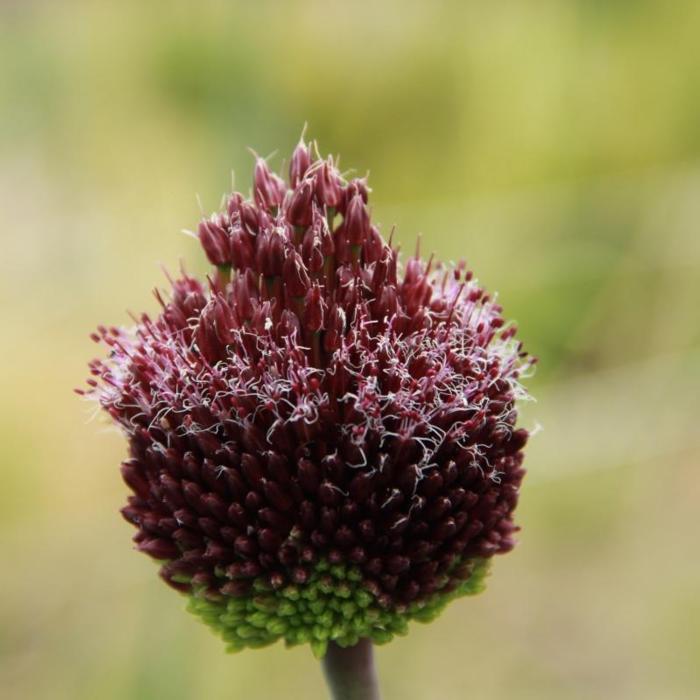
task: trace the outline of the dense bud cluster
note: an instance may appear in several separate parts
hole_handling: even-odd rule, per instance
[[[121,470],[132,493],[122,514],[137,528],[137,548],[162,562],[161,577],[191,597],[191,609],[221,632],[232,648],[262,645],[283,637],[288,643],[310,642],[320,655],[330,639],[349,645],[366,635],[382,642],[404,629],[407,619],[430,619],[450,598],[479,589],[490,556],[511,550],[526,431],[516,428],[515,400],[524,394],[518,381],[531,362],[514,338],[515,326],[504,324],[499,305],[479,287],[463,263],[448,267],[412,257],[400,268],[397,251],[372,224],[364,179],[344,180],[332,159],[319,159],[302,141],[292,154],[288,185],[257,158],[252,199],[233,193],[222,211],[199,223],[198,238],[215,271],[205,284],[185,274],[174,282],[157,318],[142,315],[133,329],[100,328],[94,339],[109,346],[109,359],[93,361],[89,390],[129,438],[130,456]]]

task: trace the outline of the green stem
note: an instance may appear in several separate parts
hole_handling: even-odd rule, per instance
[[[323,660],[323,669],[333,700],[381,700],[374,663],[372,641],[364,637],[355,646],[343,648],[332,642],[328,646],[327,652]]]

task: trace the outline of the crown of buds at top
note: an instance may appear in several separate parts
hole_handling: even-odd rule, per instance
[[[232,193],[224,210],[199,224],[199,239],[215,271],[206,283],[185,275],[174,281],[157,318],[143,315],[133,329],[100,328],[94,337],[109,347],[109,359],[93,361],[89,392],[125,431],[131,452],[121,471],[132,493],[122,514],[137,528],[137,548],[162,562],[161,576],[190,599],[190,608],[221,633],[231,649],[260,646],[281,638],[290,644],[308,642],[321,655],[330,639],[347,646],[366,636],[380,643],[404,631],[409,619],[430,620],[454,597],[479,591],[491,556],[511,550],[526,431],[516,428],[515,400],[524,395],[518,381],[533,362],[514,339],[515,327],[504,323],[499,305],[477,285],[463,263],[448,267],[411,257],[401,270],[397,252],[372,223],[365,180],[344,181],[332,159],[319,160],[302,141],[292,154],[289,187],[259,158],[255,163],[253,201]]]

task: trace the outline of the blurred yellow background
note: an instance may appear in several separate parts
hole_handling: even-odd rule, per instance
[[[82,383],[95,348],[87,334],[99,323],[127,323],[126,310],[154,310],[151,288],[165,281],[160,266],[205,270],[197,243],[178,232],[196,225],[200,208],[215,210],[235,168],[239,187],[249,188],[252,159],[244,148],[289,154],[305,122],[323,150],[342,154],[341,166],[370,171],[375,217],[411,250],[417,234],[442,258],[466,257],[488,289],[498,289],[507,314],[518,320],[527,348],[542,359],[524,425],[545,428],[530,444],[521,508],[521,544],[513,554],[497,561],[486,594],[454,603],[440,619],[377,651],[386,698],[674,699],[700,697],[700,560],[698,556],[699,464],[700,296],[700,4],[693,0],[550,0],[486,3],[432,1],[182,2],[1,0],[0,5],[0,329],[0,456],[0,695],[9,700],[216,699],[324,698],[319,666],[306,647],[289,651],[280,646],[230,657],[209,630],[183,611],[183,601],[161,583],[151,562],[130,550],[132,530],[117,513],[127,494],[117,471],[125,442],[70,391]]]

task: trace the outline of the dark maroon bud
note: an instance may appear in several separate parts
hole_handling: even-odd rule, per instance
[[[369,191],[365,179],[355,178],[348,183],[343,192],[341,204],[340,204],[339,208],[344,215],[348,205],[355,196],[359,195],[364,203],[367,204]]]
[[[134,460],[130,460],[123,463],[121,469],[122,477],[127,485],[138,495],[142,498],[147,499],[150,491],[150,488],[147,479],[144,478],[139,463]],[[176,486],[176,496],[179,496],[179,490]]]
[[[315,506],[311,501],[305,500],[300,504],[299,509],[300,519],[305,530],[309,531],[316,527],[317,521],[317,515]]]
[[[349,492],[354,501],[361,503],[365,501],[373,490],[374,475],[366,472],[361,472],[354,477],[350,483],[349,488]]]
[[[391,253],[388,248],[384,248],[382,255],[376,263],[372,272],[372,290],[376,296],[381,295],[384,289],[384,282],[386,281],[391,261]]]
[[[230,261],[237,270],[245,271],[253,266],[255,261],[255,249],[252,236],[240,228],[235,228],[231,235],[231,244]]]
[[[330,159],[323,162],[321,166],[316,172],[315,178],[316,188],[316,195],[321,203],[327,207],[336,209],[341,201],[342,197],[342,182],[337,170]]]
[[[264,212],[257,209],[249,202],[243,201],[240,206],[240,221],[242,226],[248,233],[255,234],[260,230],[261,224],[261,220],[264,219]]]
[[[307,459],[302,459],[299,463],[297,476],[302,489],[308,494],[315,494],[320,484],[320,477],[318,467],[311,461]]]
[[[258,237],[258,244],[256,254],[256,266],[262,275],[269,278],[282,275],[283,266],[285,254],[285,240],[281,235],[274,231],[270,232],[261,232]]]
[[[395,555],[388,558],[385,569],[389,574],[396,575],[402,573],[410,568],[410,559],[402,556]]]
[[[372,520],[366,519],[359,523],[359,532],[364,541],[369,543],[373,541],[375,537],[375,528],[374,524]]]
[[[333,306],[330,312],[326,331],[324,335],[324,348],[326,352],[331,353],[340,348],[345,332],[346,319],[344,311],[339,306]]]
[[[296,188],[299,183],[305,175],[311,164],[311,157],[309,149],[302,139],[295,148],[290,161],[289,176],[290,184],[292,188]]]
[[[361,196],[356,195],[348,204],[344,219],[344,223],[349,244],[352,246],[362,245],[369,234],[370,230],[370,222],[368,210],[362,200]]]
[[[278,556],[279,562],[286,567],[290,567],[297,563],[298,559],[297,551],[293,546],[289,545],[284,545],[279,549]]]
[[[233,287],[233,297],[235,302],[238,318],[242,321],[250,321],[255,311],[255,307],[251,295],[250,283],[246,277],[239,277],[234,280]]]
[[[326,217],[318,208],[314,207],[312,227],[321,244],[321,251],[324,258],[333,255],[335,251],[335,247],[332,234]]]
[[[300,585],[305,584],[309,577],[309,574],[307,570],[302,567],[296,567],[292,573],[292,579],[296,584]]]
[[[453,536],[457,530],[456,524],[453,517],[448,517],[437,525],[432,531],[432,536],[436,541],[441,542]]]
[[[293,339],[300,336],[301,330],[299,319],[295,313],[288,310],[284,310],[281,315],[280,321],[277,329],[280,339],[286,338]]]
[[[427,520],[431,521],[439,519],[449,511],[451,507],[451,503],[449,499],[445,497],[439,497],[429,503],[431,504],[425,509],[424,514]]]
[[[225,561],[233,558],[233,551],[219,543],[211,539],[206,546],[205,555],[206,557],[215,561]],[[212,575],[212,581],[215,579]]]
[[[267,334],[272,326],[272,320],[273,312],[271,303],[268,301],[264,301],[255,306],[254,309],[250,324],[253,330],[260,335],[267,335]]]
[[[164,539],[155,538],[151,539],[146,539],[139,543],[137,548],[141,551],[158,560],[167,560],[175,558],[179,555],[179,550],[173,542]]]
[[[268,473],[272,479],[286,486],[291,483],[290,465],[287,459],[280,453],[269,451],[264,455]]]
[[[227,508],[226,503],[220,496],[215,493],[209,493],[203,495],[201,499],[207,509],[215,518],[221,522],[227,522]]]
[[[290,530],[290,522],[287,516],[286,516],[279,511],[269,507],[265,507],[260,510],[259,513],[260,520],[270,525],[272,529],[285,534]]]
[[[422,479],[419,484],[419,491],[427,498],[431,498],[443,487],[443,478],[438,471],[432,471]]]
[[[177,544],[181,549],[190,551],[201,547],[203,542],[201,535],[193,531],[183,528],[178,528],[173,534],[173,538]],[[196,521],[192,523],[194,528]]]
[[[335,532],[338,524],[338,513],[334,508],[327,506],[322,506],[320,513],[320,525],[323,532],[329,535]],[[326,488],[325,489],[323,483],[319,490],[319,496],[322,492],[328,498],[330,494],[330,490]],[[327,499],[330,500],[337,501],[334,494],[334,497]]]
[[[231,261],[231,243],[228,231],[215,218],[201,221],[198,227],[198,237],[210,263],[217,266],[229,265]]]
[[[235,220],[241,218],[241,208],[244,202],[243,196],[239,193],[232,193],[228,199],[227,204],[227,212],[229,217],[229,221],[233,222]]]
[[[369,234],[363,245],[363,258],[365,263],[372,263],[380,260],[384,250],[384,244],[378,230],[375,226],[370,226]]]
[[[333,548],[329,550],[328,559],[331,564],[340,564],[343,560],[343,554],[338,548]]]
[[[296,226],[307,227],[312,223],[313,213],[312,208],[313,188],[313,184],[311,180],[304,180],[292,193],[286,212],[287,219],[292,225]]]
[[[350,245],[348,239],[345,221],[335,229],[333,236],[333,243],[335,252],[335,256],[337,263],[345,264],[350,263],[352,258]]]
[[[270,529],[266,528],[260,531],[258,537],[258,541],[262,550],[271,553],[277,551],[282,541],[282,539],[277,533]]]
[[[242,456],[241,463],[241,468],[244,476],[251,488],[257,489],[261,488],[264,477],[263,471],[257,459],[251,454],[246,453]]]
[[[263,486],[263,491],[266,498],[271,505],[281,511],[288,511],[293,505],[293,499],[275,482],[265,480]]]
[[[193,527],[196,521],[195,515],[192,511],[188,509],[183,508],[174,512],[173,514],[176,520],[176,522],[182,526]]]
[[[328,542],[327,536],[318,530],[314,530],[311,534],[311,537],[310,537],[312,545],[317,549],[325,549]]]
[[[186,481],[188,482],[183,482],[183,494],[188,504],[198,513],[203,515],[207,512],[205,507],[202,503],[201,497],[203,492],[201,488],[194,482]]]
[[[323,245],[322,240],[314,226],[306,230],[302,246],[302,258],[309,272],[314,275],[320,273],[323,268],[324,262]]]
[[[328,506],[337,505],[340,501],[340,494],[337,488],[331,483],[326,481],[321,484],[318,493],[319,498],[322,503]]]
[[[256,204],[263,209],[270,210],[277,208],[282,204],[286,191],[286,186],[283,180],[275,174],[271,172],[266,162],[261,158],[256,158],[254,177],[254,195]]]
[[[235,551],[240,555],[244,557],[252,557],[256,555],[258,551],[258,547],[254,540],[248,536],[241,535],[235,540],[234,547]]]
[[[364,562],[366,558],[366,553],[363,547],[358,546],[352,548],[348,555],[348,559],[355,564],[360,564]]]
[[[249,514],[256,516],[263,503],[261,495],[255,491],[249,491],[246,495],[244,501],[245,507]]]
[[[310,285],[310,281],[308,273],[301,257],[296,251],[292,251],[290,255],[285,260],[283,268],[283,277],[287,293],[291,297],[304,297]]]
[[[378,576],[382,571],[383,567],[383,563],[381,558],[377,557],[374,557],[368,560],[365,566],[365,571],[370,574],[374,576]]]
[[[324,320],[325,304],[323,299],[319,285],[315,283],[308,291],[305,298],[304,311],[304,326],[307,331],[314,334],[322,329]]]
[[[509,441],[508,442],[508,448],[509,452],[516,452],[520,450],[524,447],[527,442],[529,436],[527,431],[523,429],[520,429],[513,432]]]

